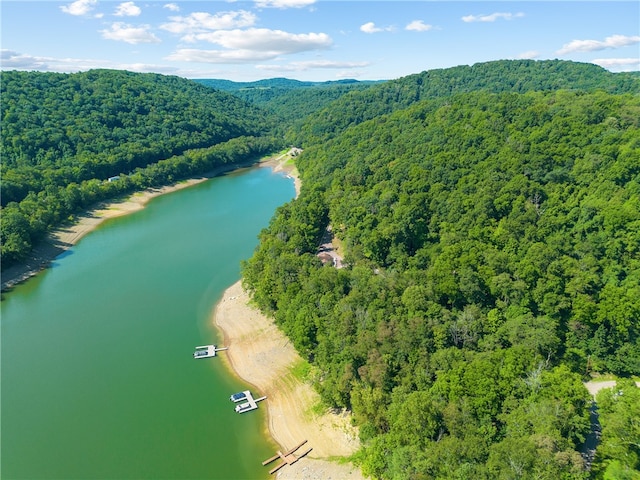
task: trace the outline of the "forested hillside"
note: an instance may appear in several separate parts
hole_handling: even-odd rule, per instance
[[[174,77],[102,70],[68,75],[31,72],[1,72],[2,268],[19,261],[47,231],[96,201],[249,160],[290,143],[305,147],[296,164],[303,178],[300,197],[280,208],[260,237],[260,247],[242,267],[244,283],[258,306],[273,318],[312,365],[312,378],[327,405],[350,409],[359,427],[363,447],[357,458],[367,476],[387,479],[632,478],[640,463],[635,386],[627,381],[614,393],[602,393],[602,440],[593,470],[586,471],[580,450],[589,431],[590,396],[581,382],[592,373],[640,374],[640,76],[612,73],[593,65],[559,61],[500,61],[426,72],[378,84],[359,83],[303,85],[285,79],[239,88],[234,82],[204,85]],[[330,225],[343,256],[344,269],[322,264],[317,254],[319,241]]]
[[[167,184],[186,176],[206,172],[219,165],[244,161],[273,149],[280,143],[270,135],[275,121],[263,111],[227,93],[214,90],[178,77],[105,70],[71,74],[7,71],[1,73],[2,102],[0,106],[2,162],[2,268],[21,259],[50,228],[97,201],[149,186]],[[107,182],[107,178],[120,176],[117,181]]]
[[[264,108],[277,115],[280,121],[279,130],[283,135],[292,122],[301,120],[321,109],[333,101],[352,91],[361,91],[382,82],[347,80],[324,82],[305,82],[282,78],[276,78],[251,82],[234,82],[226,80],[204,79],[196,81],[210,87],[229,92],[242,99],[254,105]]]
[[[637,441],[600,450],[595,470],[587,473],[579,451],[589,430],[590,397],[581,382],[591,372],[640,375],[640,99],[637,85],[620,76],[603,90],[591,89],[589,76],[567,73],[601,71],[563,62],[541,62],[539,75],[520,75],[520,82],[540,82],[541,92],[501,93],[515,77],[497,68],[475,76],[448,76],[469,82],[468,88],[491,87],[427,100],[442,72],[427,72],[346,96],[306,123],[306,149],[297,162],[304,184],[299,198],[281,208],[261,237],[259,249],[243,267],[243,279],[260,308],[271,315],[312,364],[318,390],[329,405],[351,409],[360,429],[363,448],[359,459],[365,472],[377,478],[546,478],[611,478],[614,471],[628,476],[640,467]],[[345,255],[345,269],[322,264],[316,254],[320,236],[330,224]],[[552,75],[560,63],[570,68],[562,75]],[[529,64],[515,61],[516,72]]]
[[[531,91],[551,91],[561,89],[588,91],[600,89],[610,93],[627,93],[640,91],[640,76],[633,73],[612,73],[596,65],[566,61],[501,60],[427,71],[380,84],[360,92],[354,92],[341,98],[339,102],[332,103],[320,110],[302,125],[298,125],[288,133],[288,142],[302,146],[320,142],[338,134],[350,126],[408,106],[421,100],[447,97],[453,94],[480,90],[496,93],[508,91],[520,93]]]

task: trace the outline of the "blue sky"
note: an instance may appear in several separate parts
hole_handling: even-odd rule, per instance
[[[127,1],[95,0],[57,1],[1,0],[1,49],[0,64],[3,70],[33,70],[71,73],[96,68],[110,68],[175,75],[188,78],[222,78],[237,81],[249,81],[277,77],[322,81],[349,78],[364,80],[392,79],[426,70],[503,59],[560,59],[595,63],[615,72],[640,70],[640,2],[635,1],[421,1],[338,0],[172,1],[139,0]]]

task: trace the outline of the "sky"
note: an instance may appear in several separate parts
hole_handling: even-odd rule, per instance
[[[367,80],[389,80],[429,70],[503,59],[558,59],[594,63],[614,72],[640,70],[640,1],[484,1],[280,0],[230,1],[180,0],[166,1],[144,0],[123,1],[103,0],[56,1],[2,0],[0,4],[0,69],[72,73],[97,68],[120,69],[138,72],[150,72],[189,78],[225,79],[242,82],[279,77],[310,81],[350,79]]]

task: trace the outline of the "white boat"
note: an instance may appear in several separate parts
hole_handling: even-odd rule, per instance
[[[230,396],[230,400],[236,403],[245,400],[247,401],[235,406],[235,412],[240,413],[244,413],[258,408],[257,402],[261,401],[267,398],[266,396],[254,399],[253,396],[249,390],[237,393]]]
[[[247,397],[247,392],[249,391],[242,391],[244,392],[239,392],[234,394],[230,396],[230,400],[237,403],[238,402],[246,399]]]
[[[244,413],[246,412],[257,408],[257,405],[248,402],[236,406],[234,410],[238,413]]]

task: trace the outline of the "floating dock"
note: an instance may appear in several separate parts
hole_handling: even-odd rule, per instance
[[[229,348],[227,347],[221,347],[219,348],[215,345],[206,345],[200,346],[195,347],[195,351],[193,357],[197,359],[203,358],[212,357],[216,356],[216,352],[226,350]]]
[[[237,402],[236,403],[245,399],[246,399],[246,391],[244,391],[242,392],[236,393],[231,395],[230,397],[230,401],[235,402]]]
[[[242,392],[231,395],[230,400],[237,403],[238,402],[243,401],[245,402],[240,404],[235,407],[235,411],[238,413],[244,413],[258,408],[257,403],[258,402],[266,399],[268,397],[265,396],[254,399],[250,391],[248,390]]]
[[[291,465],[296,462],[301,458],[307,455],[313,448],[309,448],[305,451],[299,454],[294,453],[306,443],[308,442],[305,440],[290,450],[285,453],[279,451],[272,457],[262,462],[263,466],[268,464],[280,458],[283,462],[281,463],[270,470],[268,474],[273,474],[281,468],[286,465]]]

